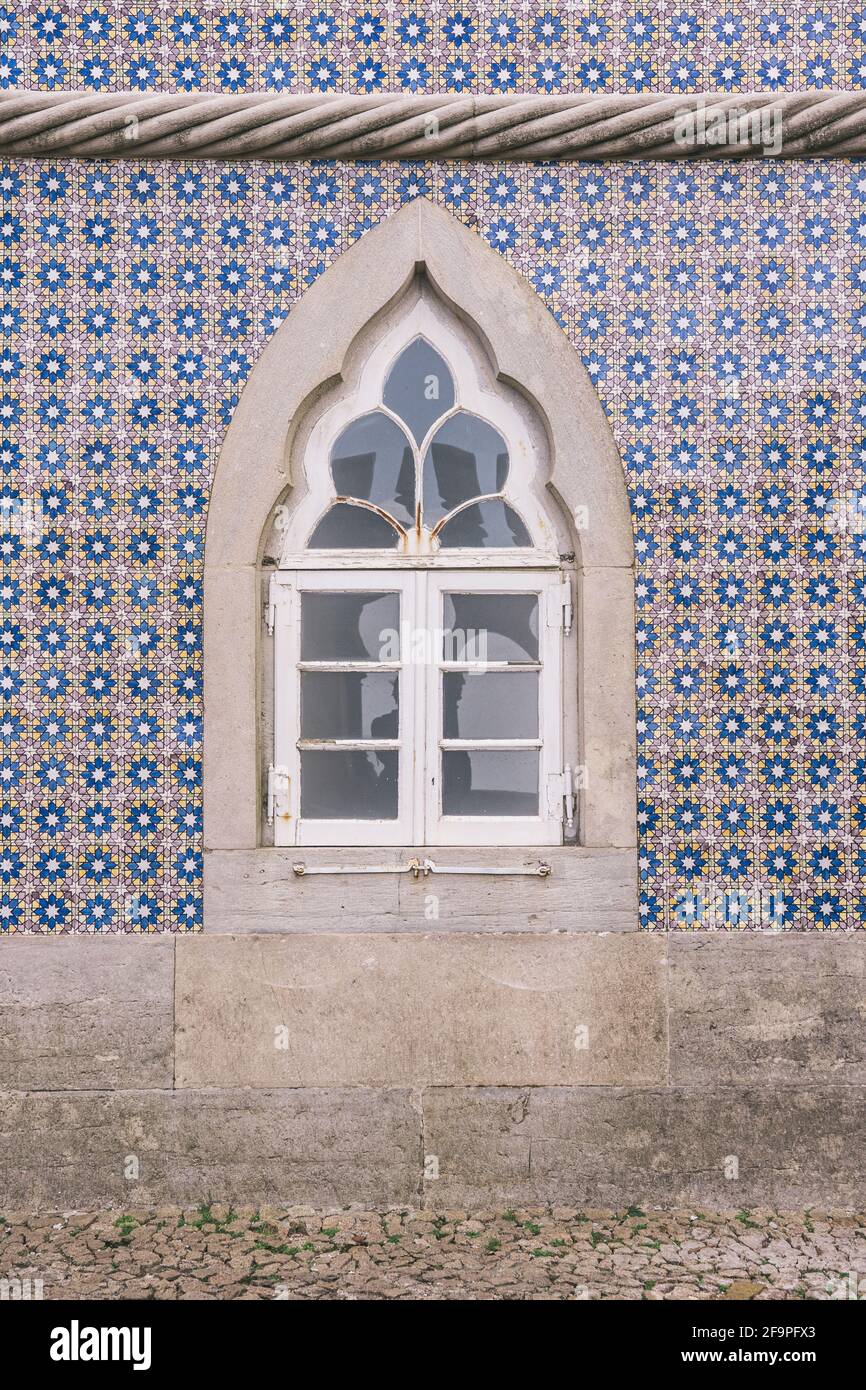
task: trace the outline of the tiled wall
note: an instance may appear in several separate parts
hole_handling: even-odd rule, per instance
[[[0,38],[7,55],[0,65],[1,85],[62,89],[212,90],[433,91],[664,91],[862,88],[866,82],[866,7],[821,0],[758,2],[699,0],[572,0],[548,5],[542,0],[475,0],[372,3],[276,3],[272,0],[192,0],[186,5],[165,0],[78,0],[72,5],[54,2],[0,6]]]
[[[209,480],[238,394],[267,338],[303,291],[350,242],[406,200],[423,193],[475,228],[529,280],[565,329],[596,381],[629,473],[638,546],[642,872],[646,926],[767,925],[767,903],[784,926],[839,929],[866,925],[866,533],[857,509],[866,484],[866,169],[844,162],[588,166],[95,163],[63,161],[8,164],[0,173],[0,499],[3,509],[0,716],[0,922],[5,930],[191,930],[201,919],[201,563]],[[231,89],[224,64],[244,65],[243,86],[365,88],[358,65],[382,65],[381,88],[399,90],[412,63],[425,64],[424,90],[455,89],[454,63],[469,61],[472,88],[506,89],[493,68],[512,63],[517,88],[543,90],[538,63],[562,67],[561,91],[593,86],[589,65],[604,67],[606,88],[639,91],[634,64],[647,62],[650,85],[679,89],[670,65],[690,67],[681,90],[725,85],[724,63],[737,67],[736,85],[821,85],[816,64],[831,65],[833,85],[857,86],[866,22],[836,6],[784,5],[777,26],[766,7],[640,6],[654,34],[638,44],[637,7],[565,5],[545,15],[538,5],[462,7],[463,43],[451,7],[425,4],[416,43],[405,6],[331,6],[320,44],[312,7],[284,7],[293,34],[280,43],[272,4],[215,5],[181,6],[102,6],[12,6],[0,11],[7,49],[6,85],[172,88],[183,83],[177,63],[200,64],[194,86]],[[702,894],[715,915],[694,919]]]

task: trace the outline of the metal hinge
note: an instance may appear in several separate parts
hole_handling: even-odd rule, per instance
[[[548,623],[549,627],[560,628],[566,637],[571,634],[574,616],[572,582],[570,578],[566,578],[561,584],[551,591]]]
[[[273,635],[275,626],[277,601],[279,590],[276,574],[272,573],[269,578],[268,595],[264,612],[264,617],[267,630],[269,635]]]
[[[569,833],[573,833],[575,826],[576,802],[573,772],[571,765],[566,764],[564,768],[563,775],[564,788],[563,793],[564,813],[566,829]]]
[[[575,829],[576,803],[574,771],[571,765],[566,764],[561,773],[548,776],[548,809],[551,816],[563,819],[567,832],[572,835]]]
[[[275,817],[278,798],[285,799],[287,795],[289,786],[289,769],[281,765],[269,765],[267,775],[267,824],[272,825]]]

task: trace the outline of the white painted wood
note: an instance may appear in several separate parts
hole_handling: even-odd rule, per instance
[[[275,845],[377,845],[413,842],[423,845],[543,845],[562,843],[563,696],[562,679],[562,572],[530,568],[526,571],[391,572],[387,571],[280,571],[275,586],[275,714],[274,765],[290,768],[286,793],[281,778],[273,817]],[[398,740],[339,740],[342,749],[390,748],[399,750],[399,815],[393,821],[343,820],[304,820],[301,814],[300,723],[300,673],[301,669],[400,670],[400,731]],[[316,663],[300,661],[301,595],[305,592],[357,592],[367,590],[400,594],[400,662]],[[539,672],[539,736],[531,739],[445,739],[442,734],[442,672],[465,669]],[[459,817],[442,815],[440,788],[442,751],[460,749],[539,749],[539,812],[535,817]],[[538,663],[455,662],[446,659],[440,645],[445,626],[443,599],[448,592],[536,594],[539,616],[539,659]],[[327,748],[334,744],[305,740],[304,748]]]
[[[274,738],[273,765],[288,768],[288,777],[281,780],[280,795],[274,795],[269,822],[273,828],[274,845],[294,843],[299,812],[297,752],[292,740],[292,733],[299,721],[298,682],[296,672],[300,626],[300,607],[294,574],[272,575],[269,588],[269,606],[273,613],[274,692]]]
[[[562,843],[563,698],[562,677],[562,578],[559,571],[473,571],[397,574],[384,570],[342,571],[280,571],[271,593],[275,624],[274,655],[274,766],[289,768],[289,776],[279,778],[272,811],[275,845],[394,845],[412,841],[425,845],[549,845]],[[399,739],[339,739],[340,749],[396,749],[399,753],[399,809],[395,820],[303,820],[300,757],[300,670],[399,670]],[[442,670],[467,670],[467,663],[452,662],[434,648],[445,628],[442,597],[448,594],[537,594],[539,623],[539,663],[516,663],[507,670],[539,670],[538,738],[445,739],[442,734]],[[304,592],[358,592],[367,590],[400,594],[400,662],[302,662],[300,656],[300,605]],[[446,749],[539,749],[538,816],[444,816],[441,807],[441,759]],[[304,738],[303,748],[332,748],[333,743]],[[505,669],[501,663],[469,663],[477,669]],[[555,780],[557,795],[548,795]]]
[[[406,843],[416,836],[413,751],[416,687],[415,674],[404,658],[402,626],[415,610],[415,575],[378,570],[333,572],[317,571],[279,572],[276,592],[286,597],[276,602],[274,700],[275,717],[274,764],[290,767],[289,792],[284,805],[277,805],[274,821],[274,845],[388,845]],[[344,670],[397,670],[399,674],[399,736],[397,740],[340,740],[332,742],[304,741],[304,747],[338,747],[342,749],[398,749],[398,816],[392,820],[321,820],[303,819],[301,812],[300,729],[300,676],[303,669]],[[301,606],[304,592],[364,592],[398,593],[400,601],[401,662],[301,662]]]
[[[531,740],[445,740],[442,735],[442,669],[455,669],[455,664],[439,660],[429,666],[427,676],[425,843],[432,845],[550,845],[562,843],[562,805],[552,814],[547,802],[548,778],[562,773],[562,626],[550,627],[545,619],[551,604],[559,599],[562,580],[560,570],[530,570],[520,573],[490,570],[450,575],[436,571],[427,576],[427,627],[432,632],[444,630],[443,599],[447,592],[537,594],[539,610],[539,664],[508,667],[490,661],[478,669],[537,669],[539,673],[539,738]],[[535,817],[460,817],[443,815],[441,792],[441,752],[449,747],[498,748],[539,748],[539,814]]]
[[[492,563],[499,569],[511,568],[521,570],[535,566],[543,568],[559,563],[559,556],[551,552],[491,548],[477,551],[448,550],[423,557],[423,563],[417,555],[394,552],[355,551],[320,551],[288,552],[281,561],[288,569],[331,570],[337,562],[340,569],[366,569],[372,563],[387,563],[389,570],[418,569],[422,562],[424,569],[483,569]]]

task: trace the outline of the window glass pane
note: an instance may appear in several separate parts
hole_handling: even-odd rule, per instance
[[[398,675],[378,672],[301,672],[301,737],[307,739],[396,739],[399,734],[398,703]]]
[[[301,754],[301,816],[305,819],[337,819],[390,820],[398,818],[398,753],[394,751],[304,750]]]
[[[427,341],[419,337],[401,353],[388,376],[383,395],[383,402],[408,425],[419,445],[435,421],[454,405],[454,386],[450,371],[443,359]]]
[[[356,420],[343,431],[331,450],[331,470],[337,494],[373,502],[402,522],[413,524],[415,515],[415,468],[413,451],[407,437],[395,422],[380,411],[368,414]]]
[[[538,661],[539,655],[538,595],[534,594],[456,593],[444,593],[443,620],[446,640],[444,656],[446,660],[461,660],[460,650],[463,646],[470,654],[467,660],[517,663]]]
[[[531,538],[523,522],[515,511],[500,499],[492,499],[467,507],[445,523],[439,535],[440,544],[444,548],[527,547],[531,545]]]
[[[521,750],[447,750],[442,753],[442,795],[444,816],[534,816],[538,814],[538,752]]]
[[[399,648],[400,598],[397,592],[329,592],[307,591],[301,594],[301,660],[306,661],[365,661],[394,660]]]
[[[478,417],[461,411],[443,424],[434,437],[425,457],[423,472],[424,521],[431,527],[451,510],[474,497],[501,492],[508,473],[508,455],[505,441],[497,430]]]
[[[443,737],[450,739],[528,739],[538,737],[538,672],[471,672],[467,673],[447,672],[443,676]]]
[[[398,534],[388,522],[372,510],[343,503],[331,506],[317,525],[308,543],[311,549],[396,549]]]

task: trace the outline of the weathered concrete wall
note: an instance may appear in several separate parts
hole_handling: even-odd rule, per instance
[[[693,1203],[707,1207],[863,1205],[866,1138],[866,942],[861,934],[413,934],[370,931],[361,935],[325,934],[9,939],[0,948],[0,1207],[122,1206],[206,1200],[448,1205],[552,1202],[593,1205]]]
[[[176,951],[176,1086],[400,1086],[665,1084],[667,1065],[663,938],[634,933],[627,936],[524,936],[225,937],[178,940]]]

